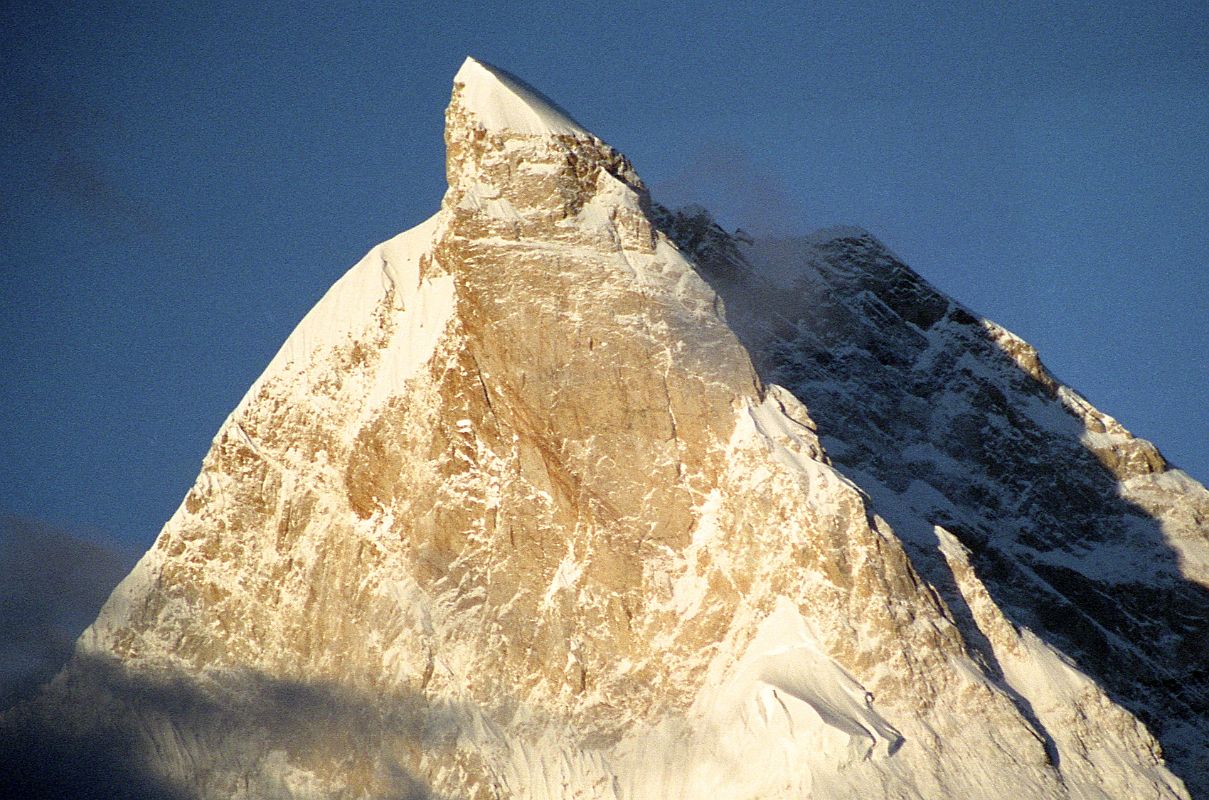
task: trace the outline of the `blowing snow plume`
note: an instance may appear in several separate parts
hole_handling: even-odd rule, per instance
[[[696,205],[708,210],[727,228],[739,229],[758,237],[789,237],[803,235],[808,231],[808,213],[804,205],[796,199],[785,178],[761,166],[746,146],[738,143],[715,142],[693,151],[682,166],[670,176],[654,184],[653,193],[660,202],[673,209]]]

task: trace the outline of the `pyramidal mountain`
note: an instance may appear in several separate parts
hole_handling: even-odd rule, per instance
[[[1028,344],[935,290],[869,233],[851,227],[770,242],[724,231],[700,208],[672,211],[655,204],[630,162],[517,77],[469,58],[456,76],[446,120],[448,190],[435,216],[369,251],[311,310],[220,429],[184,502],[81,639],[69,664],[37,697],[0,721],[7,796],[198,798],[748,799],[813,798],[1209,798],[1209,492],[1051,375]]]

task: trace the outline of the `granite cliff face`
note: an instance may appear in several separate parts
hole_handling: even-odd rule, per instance
[[[458,74],[446,120],[449,189],[435,217],[375,248],[318,303],[222,427],[184,504],[80,641],[74,659],[35,704],[8,713],[15,787],[89,781],[112,796],[557,798],[1024,797],[1184,797],[1204,775],[1206,578],[1209,493],[1046,373],[1031,347],[936,292],[863,231],[838,231],[804,240],[758,243],[722,232],[701,211],[671,212],[654,205],[628,160],[506,72],[469,59]]]

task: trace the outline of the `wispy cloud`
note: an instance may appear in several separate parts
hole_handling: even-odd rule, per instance
[[[136,555],[116,546],[108,546],[33,519],[5,515],[0,518],[0,711],[21,699],[56,672],[67,659],[77,636],[90,624],[111,591],[132,566]]]
[[[804,233],[807,229],[807,211],[786,182],[761,166],[749,150],[741,144],[716,142],[705,146],[686,158],[684,166],[668,178],[653,183],[652,194],[656,201],[673,208],[693,203],[703,206],[725,227],[739,227],[760,236],[780,236]]]
[[[164,229],[147,206],[126,193],[108,176],[104,167],[99,161],[88,158],[80,151],[66,150],[48,166],[47,185],[55,195],[96,220],[116,226],[130,227],[143,234],[158,236]]]
[[[16,150],[18,162],[27,175],[25,182],[35,190],[39,186],[51,196],[94,221],[112,229],[158,237],[162,236],[166,228],[150,205],[122,186],[89,143],[101,130],[119,128],[118,120],[104,112],[67,95],[35,92],[13,100],[2,119],[4,136]],[[13,202],[12,197],[6,197],[6,205]]]

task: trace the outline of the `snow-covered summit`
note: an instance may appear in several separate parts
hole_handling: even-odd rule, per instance
[[[312,310],[219,432],[183,504],[80,641],[72,661],[30,706],[0,715],[0,796],[239,798],[495,797],[501,800],[862,797],[997,800],[1187,799],[1209,795],[1204,647],[1209,624],[1208,493],[1046,372],[1032,347],[939,293],[865,231],[843,229],[769,243],[724,231],[703,208],[671,211],[653,201],[629,161],[512,75],[471,59],[459,71],[445,119],[449,189],[431,220],[372,249]]]
[[[454,78],[454,85],[461,84],[461,102],[463,109],[476,119],[486,130],[493,132],[507,132],[539,136],[559,134],[589,137],[593,136],[547,97],[509,72],[468,56]]]

